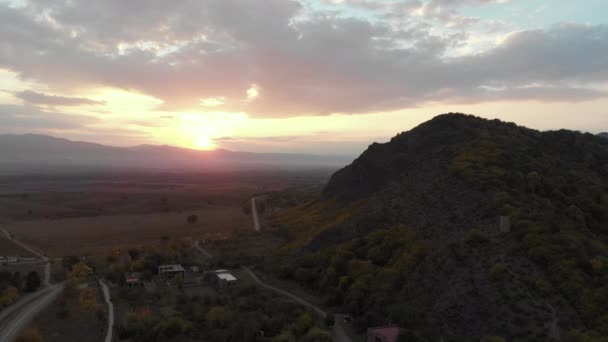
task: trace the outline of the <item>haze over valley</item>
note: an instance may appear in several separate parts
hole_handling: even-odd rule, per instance
[[[0,342],[361,342],[608,342],[608,16],[607,0],[260,0],[0,0],[0,321]]]

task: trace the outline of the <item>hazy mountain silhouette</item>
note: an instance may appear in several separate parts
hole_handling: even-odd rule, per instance
[[[132,147],[115,147],[92,143],[32,134],[16,135],[0,135],[0,163],[3,167],[3,173],[29,171],[42,172],[46,170],[68,170],[76,168],[94,168],[99,167],[120,169],[125,168],[184,171],[211,170],[227,170],[287,168],[339,167],[348,163],[350,158],[343,156],[332,156],[297,154],[263,153],[238,152],[225,150],[203,151],[172,146],[144,145]]]
[[[602,132],[604,133],[600,133],[597,135],[604,138],[608,138],[608,132]]]

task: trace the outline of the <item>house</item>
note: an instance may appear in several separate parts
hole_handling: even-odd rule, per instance
[[[233,274],[226,270],[216,270],[218,271],[214,271],[215,279],[215,280],[220,288],[223,288],[234,285],[236,283],[237,279]]]
[[[183,279],[185,274],[185,269],[181,266],[183,265],[176,264],[172,265],[162,265],[158,267],[158,274],[161,280],[169,280],[179,278]]]
[[[125,276],[125,284],[130,287],[143,286],[144,282],[142,278],[143,276],[141,272],[135,272],[131,273],[126,273]]]
[[[388,325],[388,326],[369,328],[367,332],[366,342],[397,342],[398,340],[401,329],[395,325]]]

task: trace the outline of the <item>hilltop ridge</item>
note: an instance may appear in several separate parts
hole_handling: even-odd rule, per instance
[[[487,120],[463,114],[451,113],[439,116],[407,132],[400,133],[385,144],[373,144],[349,165],[335,173],[318,199],[279,213],[275,221],[291,237],[294,254],[281,269],[294,269],[287,276],[322,292],[330,304],[343,306],[357,318],[361,328],[381,324],[389,319],[414,332],[422,340],[477,341],[485,337],[500,336],[510,341],[550,341],[568,337],[576,341],[608,335],[608,326],[598,317],[608,317],[608,309],[598,304],[607,292],[608,268],[608,225],[608,141],[593,135],[564,130],[542,132],[495,120]],[[511,222],[507,233],[501,232],[498,223],[501,215]]]

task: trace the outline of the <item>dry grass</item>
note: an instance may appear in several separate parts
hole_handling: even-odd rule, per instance
[[[2,232],[0,232],[0,256],[6,256],[29,257],[35,257],[31,253],[17,245],[12,242],[13,241],[8,240]]]
[[[241,207],[219,206],[213,206],[209,205],[201,209],[185,211],[181,213],[174,212],[133,215],[121,215],[71,218],[52,220],[45,219],[11,223],[6,226],[17,238],[26,243],[45,251],[49,256],[84,255],[92,255],[103,254],[114,247],[125,247],[153,243],[159,240],[161,236],[176,237],[188,237],[199,238],[211,233],[218,233],[229,234],[236,230],[245,229],[251,229],[251,222],[249,217],[244,214]],[[186,220],[187,216],[193,214],[198,215],[198,222],[194,224],[188,224]]]

